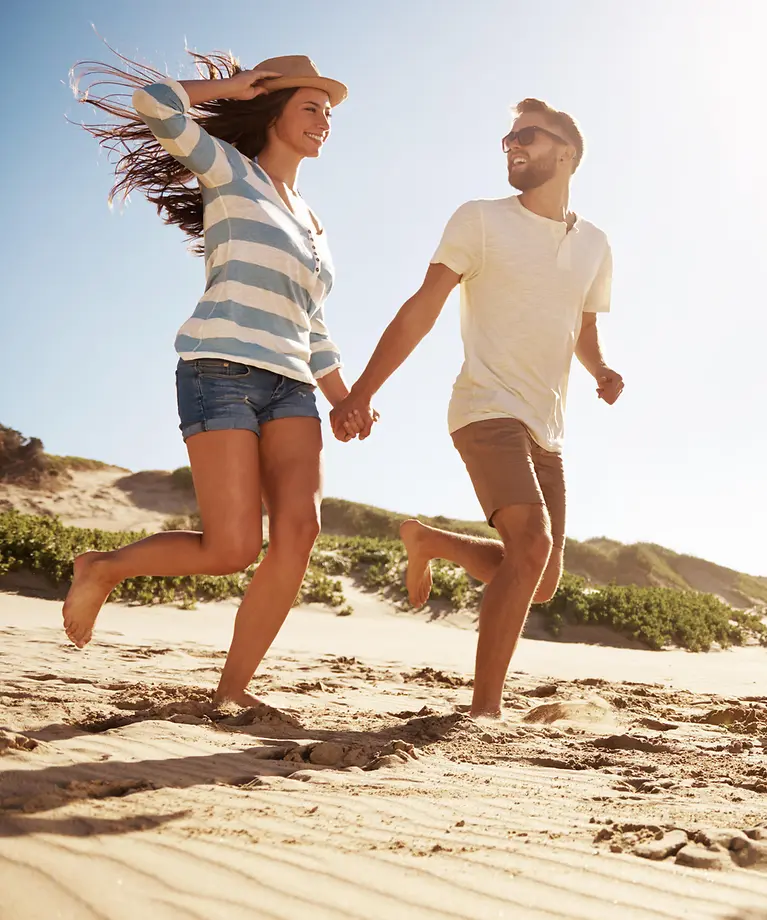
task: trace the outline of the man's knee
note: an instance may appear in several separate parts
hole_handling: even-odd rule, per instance
[[[544,505],[531,504],[510,506],[498,510],[493,517],[493,523],[498,530],[504,544],[506,555],[530,567],[542,570],[546,567],[552,552],[553,543],[548,513]]]
[[[561,573],[556,569],[551,575],[547,570],[543,575],[533,598],[533,603],[540,604],[550,601],[554,596],[558,587]]]
[[[534,603],[545,603],[552,599],[557,590],[562,573],[562,562],[563,552],[561,549],[554,547],[551,552],[549,561],[536,590],[533,600]]]
[[[531,566],[542,570],[546,567],[551,555],[553,544],[551,536],[547,528],[543,528],[529,533],[526,542],[527,549],[525,555]]]

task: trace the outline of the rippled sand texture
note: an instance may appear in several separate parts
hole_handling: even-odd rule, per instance
[[[332,647],[338,620],[327,614],[297,611],[295,630],[279,642],[252,688],[266,703],[250,711],[218,710],[209,701],[231,620],[219,611],[204,632],[205,610],[187,619],[178,611],[155,611],[163,638],[137,640],[134,610],[112,610],[95,645],[82,654],[62,643],[53,603],[0,597],[0,668],[0,919],[45,918],[297,918],[555,918],[767,920],[767,695],[723,697],[666,683],[620,681],[549,673],[515,673],[509,677],[504,724],[476,723],[464,715],[471,693],[470,667],[453,670],[422,664],[430,649],[413,647],[426,629],[439,659],[438,643],[462,637],[471,656],[472,633],[390,617],[385,621],[400,643],[401,660],[382,661],[379,646],[360,637],[380,620],[357,621],[357,655],[340,654]],[[691,669],[705,669],[707,656],[688,656]],[[657,653],[644,654],[650,676]],[[325,640],[326,653],[306,649]],[[203,641],[219,629],[222,642]],[[614,649],[598,649],[608,663]],[[585,646],[568,648],[575,658]]]

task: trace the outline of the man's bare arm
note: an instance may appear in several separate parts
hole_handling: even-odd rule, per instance
[[[331,412],[331,424],[335,432],[337,427],[342,425],[348,414],[358,411],[363,419],[370,417],[370,401],[387,379],[396,371],[433,327],[450,293],[462,278],[442,263],[430,264],[421,288],[402,306],[383,334],[363,373],[351,389],[350,395]],[[360,439],[366,438],[370,430],[370,425],[360,435]]]
[[[602,352],[597,325],[597,314],[585,312],[583,316],[581,330],[576,344],[575,353],[579,361],[596,380],[598,384],[597,395],[611,405],[615,402],[622,392],[624,385],[621,375],[609,367],[606,363]]]
[[[600,345],[596,313],[583,313],[581,331],[576,344],[575,353],[577,358],[590,374],[596,378],[600,369],[606,366]]]

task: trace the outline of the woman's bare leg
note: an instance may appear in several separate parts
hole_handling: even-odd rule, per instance
[[[187,446],[204,532],[165,532],[156,534],[115,551],[85,553],[75,560],[74,578],[63,609],[64,627],[70,639],[81,648],[90,641],[94,624],[100,610],[113,588],[122,580],[140,575],[179,576],[194,574],[225,574],[243,570],[255,561],[261,551],[261,499],[258,437],[249,430],[204,431],[189,438]]]
[[[249,706],[256,700],[245,689],[280,629],[299,591],[320,526],[322,462],[322,437],[319,421],[309,418],[286,418],[263,424],[260,447],[260,464],[265,500],[269,516],[269,544],[266,556],[257,569],[237,615],[232,643],[215,697],[218,702],[230,701]]]

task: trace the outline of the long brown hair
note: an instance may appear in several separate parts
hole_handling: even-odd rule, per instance
[[[115,182],[109,194],[110,203],[115,197],[126,198],[134,190],[140,191],[153,204],[166,223],[178,225],[195,244],[192,248],[198,254],[202,252],[203,216],[202,196],[193,174],[163,149],[149,129],[132,108],[130,98],[134,89],[168,79],[166,75],[147,65],[140,64],[114,52],[122,61],[124,69],[99,62],[87,61],[76,63],[70,74],[72,87],[78,101],[92,106],[111,117],[109,122],[80,124],[114,157]],[[247,158],[256,157],[266,145],[268,129],[279,116],[288,100],[297,91],[291,88],[260,95],[251,100],[220,99],[195,106],[188,114],[209,134],[229,143]],[[207,79],[224,79],[235,75],[243,69],[234,57],[218,52],[207,55],[189,51],[200,77]]]

